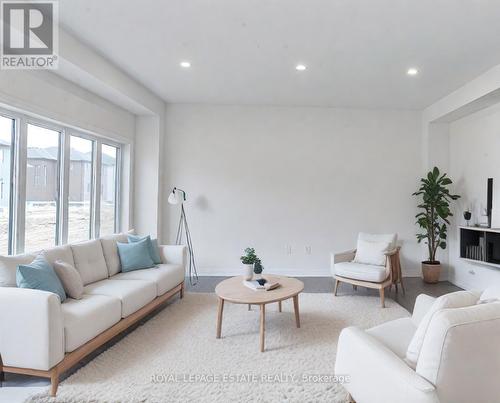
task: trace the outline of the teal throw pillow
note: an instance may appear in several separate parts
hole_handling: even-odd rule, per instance
[[[149,235],[144,237],[139,236],[135,235],[128,235],[128,241],[129,243],[133,243],[144,240],[148,240],[149,244],[148,246],[151,259],[152,259],[155,264],[161,264],[161,258],[159,252],[158,242],[156,238],[152,240],[150,236]]]
[[[38,255],[33,262],[27,265],[18,265],[16,272],[16,282],[18,287],[46,291],[54,293],[59,296],[61,302],[64,302],[66,298],[66,294],[60,280],[52,267],[42,255]]]
[[[145,239],[141,241],[130,243],[123,243],[117,242],[118,251],[121,264],[122,272],[144,269],[154,267],[154,262],[150,256],[149,246],[150,240]]]

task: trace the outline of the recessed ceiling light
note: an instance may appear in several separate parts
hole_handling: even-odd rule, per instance
[[[180,66],[184,68],[188,68],[191,67],[191,63],[188,61],[182,61],[180,64]]]
[[[408,75],[413,76],[414,76],[418,74],[418,69],[414,68],[409,68],[407,72]]]
[[[306,66],[302,64],[298,64],[295,68],[297,69],[295,70],[302,71],[303,71],[307,69],[307,67]]]

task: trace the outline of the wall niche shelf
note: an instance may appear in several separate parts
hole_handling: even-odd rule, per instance
[[[500,269],[500,228],[469,227],[461,226],[460,229],[460,258],[465,261],[472,263],[486,265]]]

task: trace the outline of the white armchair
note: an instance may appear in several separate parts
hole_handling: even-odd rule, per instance
[[[372,234],[360,233],[358,237],[358,248],[343,252],[331,254],[331,269],[332,275],[335,279],[334,295],[336,296],[339,284],[342,282],[352,284],[355,290],[358,285],[369,288],[378,289],[381,301],[381,306],[385,308],[385,288],[394,284],[397,292],[399,283],[404,293],[404,287],[401,272],[401,268],[399,256],[400,248],[397,244],[397,234]],[[358,257],[357,254],[361,247],[367,252]]]
[[[454,308],[436,310],[435,299],[421,294],[417,299],[412,316],[388,322],[365,331],[355,327],[349,327],[342,330],[339,340],[335,368],[336,374],[348,377],[349,381],[344,386],[353,400],[359,403],[487,403],[498,401],[500,394],[500,348],[497,341],[500,330],[500,301]],[[416,364],[408,361],[407,349],[414,341],[414,335],[424,326],[423,339]]]

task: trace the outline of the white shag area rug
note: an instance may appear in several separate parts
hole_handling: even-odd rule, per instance
[[[301,329],[295,327],[292,300],[283,302],[283,312],[279,314],[277,304],[268,305],[266,311],[266,352],[259,353],[259,315],[258,306],[249,311],[246,305],[225,304],[221,339],[215,339],[217,302],[216,294],[186,293],[184,300],[177,300],[61,383],[56,398],[50,398],[47,392],[33,396],[27,401],[76,403],[89,402],[220,402],[346,402],[347,395],[341,384],[334,382],[334,367],[338,337],[342,328],[353,325],[366,328],[397,318],[408,316],[409,312],[392,300],[386,300],[387,309],[381,309],[378,297],[356,296],[334,296],[330,294],[300,294]]]

